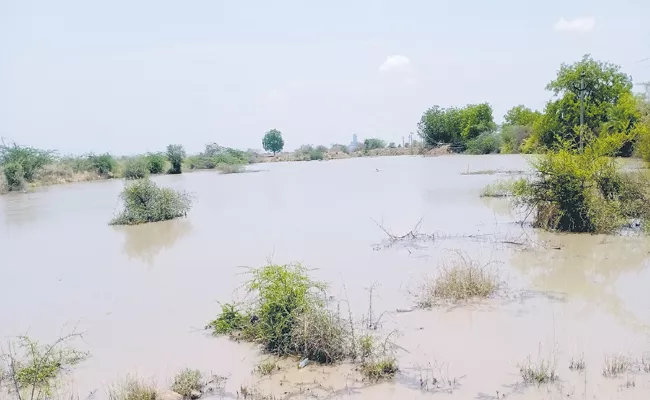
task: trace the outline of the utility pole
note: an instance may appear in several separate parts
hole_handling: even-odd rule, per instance
[[[584,126],[584,98],[587,90],[587,86],[588,86],[585,82],[585,74],[583,70],[580,75],[580,81],[577,85],[574,81],[572,84],[573,89],[578,92],[580,100],[580,146],[581,152],[583,149],[583,140],[582,138]]]

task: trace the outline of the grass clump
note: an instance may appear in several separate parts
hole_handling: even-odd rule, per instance
[[[119,384],[111,387],[108,389],[109,400],[155,400],[157,396],[157,390],[152,384],[146,383],[134,377],[127,376],[125,380]]]
[[[263,376],[271,375],[274,372],[279,369],[278,365],[273,361],[269,360],[261,363],[256,366],[256,372]]]
[[[50,344],[42,344],[27,336],[20,336],[14,341],[8,342],[8,349],[0,357],[5,365],[0,368],[0,384],[4,385],[8,392],[17,394],[19,398],[33,400],[50,397],[57,383],[57,379],[71,367],[88,358],[89,353],[79,351],[69,346],[69,342],[81,336],[74,333],[58,339]]]
[[[175,376],[171,389],[175,392],[183,396],[183,398],[188,399],[192,398],[195,393],[201,393],[204,386],[203,378],[200,370],[184,369]]]
[[[270,353],[280,356],[291,355],[298,355],[318,362],[329,363],[343,359],[351,353],[349,335],[341,318],[326,307],[324,292],[327,286],[322,283],[314,281],[308,276],[306,268],[299,264],[279,265],[274,264],[250,270],[251,278],[245,285],[250,296],[254,299],[244,311],[229,304],[222,305],[222,313],[207,325],[217,335],[229,334],[242,339],[259,343]]]
[[[191,198],[185,193],[174,190],[170,188],[164,188],[158,187],[155,183],[148,179],[142,179],[127,184],[120,196],[123,203],[123,210],[109,223],[113,225],[130,225],[167,220],[172,219],[186,215],[187,211],[191,208]]]
[[[581,371],[585,369],[586,368],[586,364],[584,358],[584,354],[581,354],[577,357],[572,357],[569,364],[569,369],[572,370],[576,370]]]
[[[612,157],[626,139],[625,135],[602,135],[596,139],[587,139],[584,150],[575,149],[571,142],[561,140],[556,150],[549,152],[532,162],[536,172],[535,179],[517,186],[515,192],[519,203],[527,207],[534,216],[534,225],[544,229],[570,232],[613,233],[633,222],[648,230],[647,224],[650,220],[650,180],[646,175],[625,173],[618,165],[616,160]]]
[[[366,379],[374,382],[382,380],[392,379],[398,370],[398,366],[395,358],[390,356],[385,356],[375,360],[367,361],[362,363],[360,370]]]
[[[500,180],[493,183],[487,185],[482,191],[480,195],[482,197],[509,197],[514,195],[517,185],[522,185],[521,181],[507,180]]]
[[[630,362],[627,358],[620,354],[613,355],[607,355],[604,361],[602,373],[604,377],[616,377],[621,374],[627,371],[630,365]]]
[[[556,368],[555,363],[551,360],[540,358],[537,362],[533,362],[529,356],[526,361],[519,366],[521,376],[525,383],[533,383],[539,385],[546,383],[557,381],[558,377],[556,373]]]
[[[486,298],[496,293],[500,287],[500,283],[497,274],[489,270],[488,266],[481,266],[474,261],[470,260],[462,255],[449,266],[444,266],[436,278],[431,281],[426,282],[421,289],[420,302],[420,306],[429,307],[435,304],[437,300],[443,300],[460,301],[475,298]]]

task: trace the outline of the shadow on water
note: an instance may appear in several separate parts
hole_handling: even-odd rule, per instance
[[[125,239],[124,244],[124,253],[131,259],[137,259],[145,263],[150,266],[152,266],[157,256],[164,250],[173,247],[179,239],[188,234],[192,228],[191,223],[185,219],[177,219],[173,220],[132,226],[115,226],[114,229],[123,233]]]

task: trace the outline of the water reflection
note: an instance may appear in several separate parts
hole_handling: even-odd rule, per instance
[[[650,257],[650,240],[643,237],[627,237],[599,235],[538,233],[539,239],[561,246],[561,250],[528,251],[515,253],[511,259],[511,265],[530,278],[534,287],[541,290],[565,293],[572,299],[585,301],[587,308],[597,308],[605,311],[632,325],[643,325],[650,324],[647,315],[641,316],[634,313],[626,307],[626,299],[630,298],[634,301],[637,290],[627,286],[621,278],[627,274],[635,274],[638,279],[647,279],[648,274],[642,274]],[[650,281],[643,284],[647,287]]]
[[[174,220],[131,226],[122,226],[113,228],[120,231],[125,235],[124,251],[129,258],[137,259],[151,266],[160,252],[165,249],[169,249],[182,237],[191,231],[191,223],[185,219],[178,219]]]

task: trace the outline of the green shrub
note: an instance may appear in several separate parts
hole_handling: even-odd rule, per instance
[[[309,154],[309,159],[312,160],[323,160],[324,156],[324,153],[315,149],[313,149]]]
[[[112,225],[130,225],[167,220],[172,219],[186,215],[187,211],[191,208],[191,198],[185,193],[174,190],[170,188],[163,188],[159,187],[153,182],[148,179],[143,179],[127,184],[120,196],[123,203],[123,209],[111,222]]]
[[[351,353],[350,336],[345,330],[343,322],[339,317],[327,309],[323,299],[324,284],[311,280],[307,274],[307,270],[300,265],[269,265],[251,270],[252,279],[246,284],[246,288],[255,300],[247,311],[243,312],[228,304],[222,305],[222,313],[207,325],[217,335],[239,333],[242,339],[261,343],[267,351],[280,356],[287,355],[300,355],[316,361],[328,363],[342,359]]]
[[[137,158],[132,158],[126,161],[124,168],[123,177],[127,179],[140,179],[148,177],[150,170],[150,166],[147,159],[140,157],[135,157]]]
[[[361,372],[369,381],[375,382],[382,380],[392,379],[398,370],[396,359],[390,356],[386,356],[375,360],[367,361],[361,364]]]
[[[506,154],[513,154],[522,152],[522,146],[527,139],[532,135],[532,126],[510,125],[506,125],[502,127],[501,136],[501,145],[500,152]]]
[[[645,175],[623,173],[612,155],[621,148],[622,141],[628,138],[624,135],[602,135],[597,138],[587,137],[584,151],[577,150],[571,142],[558,139],[560,143],[555,151],[550,151],[532,162],[536,172],[535,179],[517,186],[515,194],[519,202],[535,213],[534,225],[544,229],[574,232],[613,233],[633,220],[637,220],[646,230],[650,215],[650,182]]]
[[[183,396],[184,399],[188,399],[192,398],[193,392],[201,392],[204,386],[202,375],[199,370],[184,369],[175,376],[171,389],[175,392]]]
[[[145,157],[148,164],[149,172],[152,174],[159,174],[163,173],[165,169],[166,159],[165,155],[161,153],[148,153]]]
[[[11,146],[0,145],[0,166],[5,166],[5,171],[7,165],[12,164],[13,171],[11,175],[15,178],[19,178],[19,174],[23,176],[19,179],[32,183],[36,173],[46,165],[54,161],[54,151],[36,149],[31,147],[19,146],[15,143]]]
[[[386,147],[386,143],[383,140],[375,138],[369,138],[364,140],[364,150],[369,151],[369,150],[380,149]]]
[[[178,174],[182,173],[182,166],[183,160],[186,156],[185,150],[182,145],[173,145],[171,144],[167,146],[167,157],[172,166],[168,172],[170,174]]]
[[[499,136],[495,134],[490,132],[486,132],[481,134],[475,138],[471,139],[466,142],[466,153],[476,155],[498,153],[501,145]]]
[[[88,160],[90,164],[91,168],[101,175],[104,176],[112,177],[117,167],[117,163],[112,155],[106,153],[101,155],[94,155],[92,154],[88,156]]]
[[[12,162],[4,165],[4,174],[8,190],[21,190],[24,186],[25,182],[25,178],[23,169],[21,164],[16,162]]]

